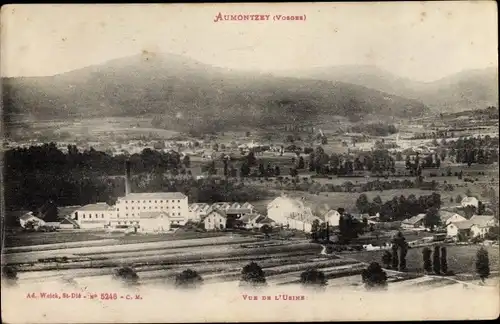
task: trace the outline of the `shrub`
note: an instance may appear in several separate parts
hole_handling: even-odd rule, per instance
[[[366,289],[370,290],[375,289],[387,289],[387,274],[383,270],[380,265],[376,262],[372,262],[362,273],[362,280],[364,284]]]
[[[482,282],[490,275],[489,258],[488,253],[484,247],[482,247],[477,251],[476,260],[476,271],[478,274]]]
[[[2,279],[4,280],[4,284],[7,286],[15,286],[17,283],[17,278],[18,280],[17,273],[17,269],[13,267],[9,266],[4,266],[6,267],[2,267]]]
[[[325,274],[321,271],[314,269],[310,269],[301,273],[300,278],[300,282],[302,286],[310,288],[319,289],[323,289],[325,288],[327,284],[327,280]]]
[[[193,288],[197,288],[203,284],[203,280],[201,276],[195,271],[190,269],[187,269],[176,275],[175,282],[175,284],[176,288],[189,289]]]
[[[432,253],[431,249],[427,247],[425,247],[422,251],[423,257],[424,271],[427,273],[431,273],[432,271],[431,253]]]
[[[434,248],[433,259],[433,269],[434,273],[438,275],[441,273],[440,254],[440,248],[439,246],[435,246]]]
[[[445,246],[443,246],[442,248],[441,246],[440,264],[442,273],[444,274],[448,274],[447,259],[447,250]]]
[[[264,272],[260,266],[256,262],[252,262],[243,267],[241,274],[240,286],[249,286],[254,287],[267,286],[267,284]]]
[[[129,285],[137,285],[138,283],[139,277],[135,271],[131,268],[129,267],[122,267],[114,271],[113,278],[122,281],[124,284]]]
[[[386,268],[390,268],[392,264],[392,255],[389,251],[385,251],[382,257],[382,262]]]

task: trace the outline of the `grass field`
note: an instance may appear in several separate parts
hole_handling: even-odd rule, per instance
[[[136,234],[126,235],[122,233],[108,233],[103,231],[99,232],[93,231],[79,231],[81,232],[71,231],[43,232],[25,232],[18,230],[10,232],[6,230],[5,235],[5,247],[16,247],[64,243],[81,242],[105,240],[109,239],[114,240],[115,244],[122,244],[148,242],[167,241],[223,236],[225,233],[217,232],[189,232],[177,233],[151,234],[144,235],[142,234]]]
[[[463,273],[475,273],[475,265],[476,253],[480,246],[476,245],[452,245],[447,246],[448,268],[456,274]],[[412,248],[408,251],[407,258],[407,266],[409,271],[423,273],[423,259],[422,252],[423,248]],[[382,251],[362,251],[360,252],[352,252],[351,257],[357,260],[368,263],[373,262],[377,262],[382,263],[381,259],[384,252]],[[499,261],[500,252],[499,251],[498,246],[488,246],[486,248],[489,254],[490,264],[490,269],[493,271],[498,271],[500,266]]]

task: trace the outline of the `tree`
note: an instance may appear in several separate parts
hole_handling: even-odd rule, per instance
[[[266,224],[262,226],[260,230],[264,234],[266,238],[269,238],[271,233],[272,233],[272,227],[270,225]]]
[[[438,275],[441,273],[440,254],[440,248],[439,246],[435,246],[434,248],[433,259],[433,269],[434,273]]]
[[[117,280],[122,281],[125,285],[130,286],[138,285],[138,282],[139,278],[137,274],[132,268],[126,266],[120,268],[114,271],[113,278]]]
[[[5,286],[9,287],[18,285],[17,284],[17,280],[18,280],[17,274],[17,270],[13,267],[9,266],[5,266],[3,267],[2,268],[2,278],[4,281]]]
[[[423,263],[424,271],[427,273],[431,273],[432,271],[432,267],[431,256],[432,252],[430,248],[426,247],[422,250],[423,259]]]
[[[444,246],[442,247],[441,248],[441,257],[440,261],[441,263],[441,270],[444,275],[448,274],[447,256],[447,250],[445,246]]]
[[[183,159],[183,163],[186,168],[190,168],[190,157],[189,155],[185,155]]]
[[[248,164],[250,167],[256,165],[257,161],[256,156],[255,158],[255,153],[252,151],[250,151],[246,157],[246,160]]]
[[[312,224],[311,227],[311,232],[312,240],[315,242],[317,242],[319,238],[319,236],[320,224],[318,219],[315,219]]]
[[[365,213],[369,211],[370,207],[370,203],[369,203],[367,195],[363,193],[363,194],[360,195],[356,201],[356,206],[360,213]]]
[[[187,289],[197,288],[203,284],[203,280],[201,276],[195,271],[190,269],[187,269],[176,275],[175,280],[175,284],[176,288]]]
[[[290,168],[290,172],[289,172],[291,177],[296,177],[298,174],[297,169],[294,168]]]
[[[408,249],[408,244],[405,240],[400,246],[399,249],[400,253],[399,254],[399,271],[406,271],[406,257]]]
[[[309,269],[301,273],[300,278],[300,282],[303,287],[312,288],[317,290],[321,290],[325,289],[327,284],[327,280],[325,274],[321,271],[319,271],[315,269]]]
[[[487,250],[482,246],[477,252],[475,266],[476,264],[476,271],[480,278],[483,284],[487,277],[489,277],[490,273],[489,258]]]
[[[398,252],[398,248],[397,244],[393,243],[392,246],[391,251],[392,249],[392,268],[394,269],[398,269],[399,261]]]
[[[264,272],[260,266],[256,262],[251,262],[243,267],[241,274],[240,286],[244,286],[257,287],[267,286],[267,284]]]
[[[382,257],[382,261],[383,265],[387,268],[391,268],[392,262],[392,254],[388,251],[384,251],[384,253]]]
[[[463,198],[462,199],[461,195],[457,195],[455,201],[455,203],[461,203],[461,202]]]
[[[430,228],[431,231],[434,231],[434,228],[440,224],[441,220],[438,214],[438,212],[437,208],[433,207],[429,209],[428,210],[425,215],[423,220],[425,227]]]
[[[383,270],[381,266],[376,262],[372,262],[367,268],[362,271],[362,280],[364,284],[366,289],[387,289],[387,274]]]
[[[248,164],[249,163],[244,162],[241,166],[240,171],[240,175],[242,178],[247,177],[249,176],[250,172],[250,168]]]
[[[263,163],[259,163],[259,175],[262,177],[266,175],[266,171]]]
[[[408,246],[405,238],[401,232],[398,232],[396,236],[392,241],[393,261],[393,268],[402,271],[406,270],[406,257]]]
[[[305,167],[305,162],[303,157],[301,155],[299,158],[298,165],[297,169],[304,169]]]

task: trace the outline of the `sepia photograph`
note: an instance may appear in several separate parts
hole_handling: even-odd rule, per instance
[[[137,4],[14,4],[1,6],[0,65],[1,76],[0,165],[1,263],[1,315],[4,323],[131,323],[472,320],[499,318],[500,308],[498,21],[496,1],[424,1],[420,2],[376,2]]]

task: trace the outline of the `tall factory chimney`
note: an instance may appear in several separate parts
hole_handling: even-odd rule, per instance
[[[127,160],[125,162],[125,195],[127,195],[131,193],[130,182],[130,173],[131,175],[130,166],[130,162],[131,161]]]

